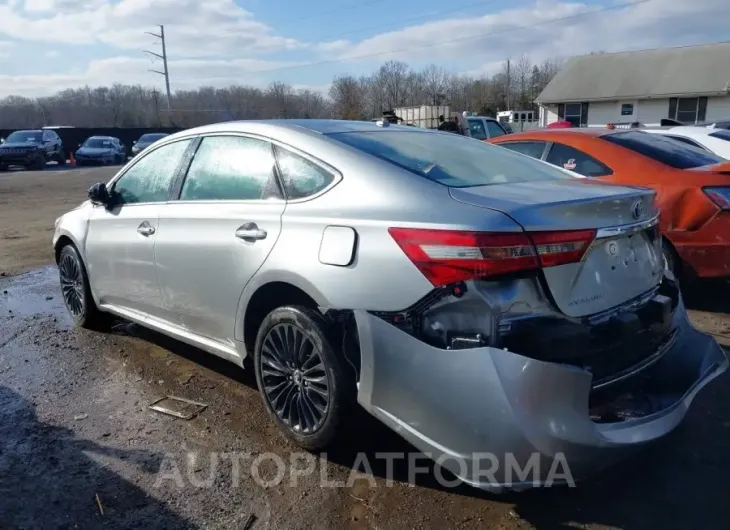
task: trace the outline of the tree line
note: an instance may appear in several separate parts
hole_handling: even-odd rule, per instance
[[[473,76],[454,74],[435,64],[418,70],[401,61],[388,61],[372,74],[364,76],[340,75],[333,80],[327,97],[317,91],[295,88],[286,83],[274,82],[264,89],[245,85],[232,85],[224,88],[204,87],[193,90],[178,90],[172,95],[169,107],[165,95],[157,89],[145,86],[116,84],[110,87],[66,89],[48,97],[31,98],[22,96],[10,96],[0,100],[0,128],[27,128],[48,125],[69,125],[79,127],[191,127],[210,123],[239,119],[296,118],[320,118],[369,119],[381,116],[383,111],[398,107],[421,105],[450,105],[453,110],[466,110],[494,116],[498,110],[535,110],[534,100],[561,67],[561,60],[548,60],[536,65],[525,54],[514,61],[506,61],[499,72],[491,76]]]

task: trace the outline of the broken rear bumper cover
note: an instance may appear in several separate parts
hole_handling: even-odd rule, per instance
[[[681,301],[672,318],[677,335],[658,359],[603,395],[598,395],[589,372],[576,367],[533,359],[501,349],[486,347],[457,350],[444,350],[430,346],[365,311],[355,311],[361,350],[361,371],[358,400],[363,407],[424,453],[465,482],[478,487],[499,491],[504,488],[518,489],[576,481],[595,473],[626,456],[641,445],[666,435],[681,422],[696,394],[709,382],[727,369],[728,359],[714,339],[691,326]],[[616,422],[597,419],[595,410],[613,406],[623,414]],[[633,404],[612,405],[625,399],[633,394]],[[554,476],[556,459],[563,459]]]

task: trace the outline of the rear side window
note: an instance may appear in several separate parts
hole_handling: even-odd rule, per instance
[[[187,148],[191,140],[181,140],[161,147],[143,155],[139,160],[114,183],[113,190],[118,196],[123,204],[131,204],[167,201],[172,180]]]
[[[204,138],[195,154],[182,187],[180,200],[259,200],[280,196],[274,177],[274,158],[271,144],[265,141],[251,138],[235,136],[213,136]]]
[[[497,145],[531,157],[537,159],[541,159],[546,143],[544,142],[504,142]]]
[[[563,144],[555,143],[551,148],[545,160],[549,163],[580,174],[587,177],[599,177],[613,174],[612,170],[605,165],[589,155],[577,149]]]
[[[507,134],[497,122],[489,120],[486,120],[486,124],[488,133],[490,138],[494,138]]]
[[[468,125],[469,123],[471,137],[480,140],[487,140],[487,135],[483,123],[481,119],[468,119]]]
[[[373,156],[440,184],[452,187],[463,187],[533,181],[569,179],[573,177],[538,161],[517,154],[503,148],[457,135],[400,130],[386,131],[335,133],[328,135],[334,139]]]
[[[306,159],[286,149],[275,145],[275,150],[279,169],[286,195],[288,199],[301,199],[315,194],[327,187],[334,181],[334,175]]]
[[[724,159],[695,147],[677,142],[670,138],[666,138],[658,134],[653,134],[636,131],[628,131],[604,136],[601,138],[606,141],[633,151],[675,169],[689,169],[723,162]]]
[[[716,131],[709,134],[709,136],[727,141],[730,141],[730,130],[722,129]]]

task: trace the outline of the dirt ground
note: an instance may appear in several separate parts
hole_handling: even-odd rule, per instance
[[[384,469],[376,465],[364,479],[350,480],[360,451],[372,459],[377,453],[414,451],[405,442],[362,412],[338,451],[309,457],[311,462],[281,435],[266,416],[252,374],[198,350],[121,321],[105,334],[72,328],[61,299],[50,246],[54,217],[83,200],[89,184],[110,177],[112,169],[0,174],[0,270],[6,277],[0,279],[0,528],[113,528],[386,529],[457,528],[548,529],[726,529],[730,527],[725,474],[730,472],[730,391],[727,373],[701,392],[684,422],[671,436],[575,488],[556,488],[495,495],[464,486],[445,488],[427,473],[411,484],[404,470],[396,466],[395,481],[389,486]],[[730,288],[714,285],[693,292],[691,316],[696,325],[730,347]],[[188,422],[149,410],[149,402],[168,394],[204,402],[208,408]],[[317,470],[276,480],[276,458],[295,468]]]

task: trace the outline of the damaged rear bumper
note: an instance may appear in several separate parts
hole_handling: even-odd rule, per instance
[[[368,411],[466,483],[487,489],[522,488],[579,480],[601,470],[646,443],[666,435],[681,422],[698,390],[727,369],[727,356],[712,338],[692,327],[681,302],[672,316],[675,338],[657,360],[609,389],[593,389],[591,373],[573,366],[541,361],[493,347],[452,350],[434,348],[365,311],[355,311],[361,350],[361,370],[358,401]],[[621,419],[607,420],[609,410]]]

